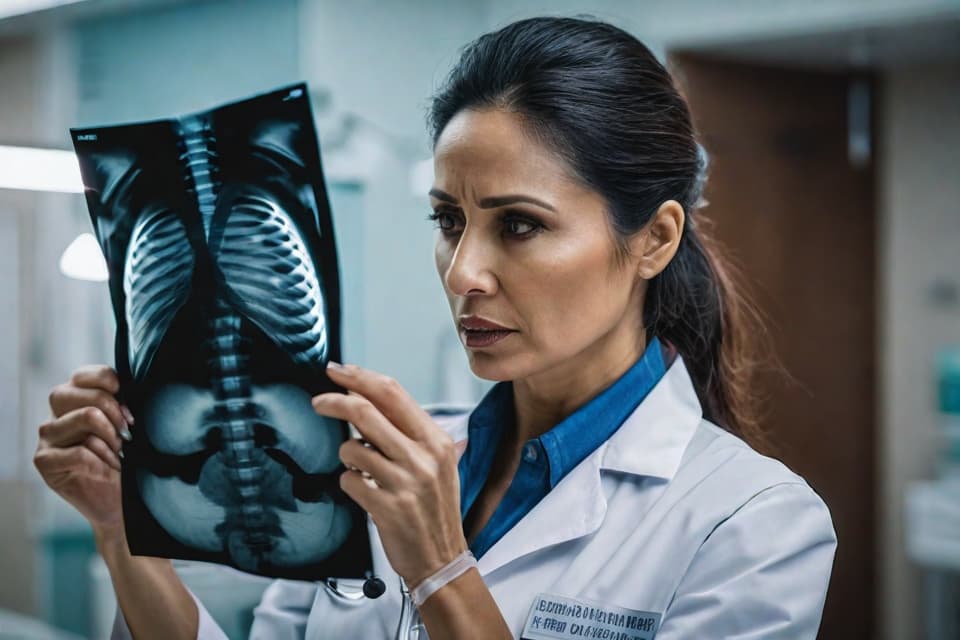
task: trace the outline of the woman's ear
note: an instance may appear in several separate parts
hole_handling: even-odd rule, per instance
[[[681,205],[676,200],[668,200],[662,204],[647,224],[631,241],[632,255],[634,255],[638,275],[645,280],[650,280],[664,270],[678,250],[684,227],[685,214]]]

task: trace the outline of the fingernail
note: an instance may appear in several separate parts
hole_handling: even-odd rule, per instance
[[[127,427],[123,427],[119,432],[120,437],[128,442],[132,440],[132,434]]]
[[[341,370],[341,372],[344,368],[342,364],[336,362],[332,360],[328,362],[327,367],[328,369]]]
[[[134,417],[132,413],[128,407],[124,405],[120,405],[120,409],[125,419],[130,426],[135,423]]]
[[[123,459],[124,457],[124,453],[122,449],[119,449],[117,453],[120,459]]]

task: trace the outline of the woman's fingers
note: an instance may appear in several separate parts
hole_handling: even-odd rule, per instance
[[[78,387],[102,389],[114,395],[118,393],[120,385],[115,371],[110,367],[106,365],[89,365],[78,368],[74,371],[71,377],[70,384]]]
[[[372,484],[370,479],[365,478],[360,471],[349,470],[342,473],[340,477],[340,488],[365,511],[369,513],[377,524],[378,514],[383,513],[385,508],[396,498],[392,495]]]
[[[326,370],[331,379],[336,383],[367,398],[387,419],[414,440],[423,440],[431,435],[425,425],[431,418],[408,393],[396,379],[353,365],[342,365],[331,362]]]
[[[101,388],[88,388],[75,386],[73,382],[53,388],[48,399],[55,418],[59,418],[79,409],[91,407],[96,409],[107,418],[109,422],[124,439],[129,440],[133,437],[129,430],[129,423],[119,402],[111,393]]]
[[[89,435],[83,442],[83,446],[91,451],[109,467],[120,472],[120,458],[123,454],[123,451],[115,451],[104,441],[94,435]]]
[[[108,445],[92,435],[89,441],[85,441],[83,445],[78,445],[64,448],[45,446],[41,444],[34,456],[34,462],[35,466],[45,480],[53,489],[58,490],[62,480],[67,480],[71,478],[70,472],[80,472],[93,475],[101,475],[105,472],[104,465],[111,469],[120,470],[120,461],[110,449]]]
[[[96,527],[123,523],[120,503],[120,477],[123,439],[130,440],[129,425],[133,423],[133,416],[114,397],[119,391],[119,381],[113,369],[103,365],[83,367],[75,371],[68,382],[52,389],[48,397],[53,417],[38,428],[39,441],[33,459],[36,468],[48,486],[75,507]]]
[[[109,447],[114,452],[120,452],[122,448],[122,441],[114,426],[101,409],[97,406],[85,406],[71,411],[58,418],[43,424],[39,428],[39,437],[47,444],[54,447],[68,447],[83,443],[90,436],[94,436]]]
[[[375,449],[366,447],[361,441],[353,440],[341,445],[340,456],[349,469],[339,476],[341,489],[372,517],[380,532],[386,554],[394,569],[410,583],[410,578],[422,579],[426,568],[441,566],[466,546],[460,514],[456,448],[451,437],[392,379],[351,365],[327,368],[332,381],[348,389],[348,394],[324,393],[313,398],[314,408],[318,413],[350,422]]]
[[[318,394],[312,398],[313,407],[319,414],[343,420],[353,424],[365,439],[376,447],[390,460],[403,460],[409,457],[410,442],[408,438],[396,428],[371,402],[360,396],[353,394],[347,395],[335,392]]]
[[[88,435],[84,441],[83,446],[91,451],[106,464],[117,471],[121,471],[121,461],[120,457],[123,455],[122,450],[114,451],[105,441],[94,435]]]
[[[333,381],[348,389],[351,393],[360,395],[373,405],[387,420],[409,438],[426,448],[432,458],[443,459],[452,457],[456,459],[457,451],[452,439],[444,430],[437,426],[435,422],[395,379],[387,376],[352,365],[336,365],[331,362],[327,369]],[[408,455],[414,462],[427,460],[422,456],[418,458]],[[367,438],[379,446],[372,438]]]
[[[402,468],[389,460],[376,449],[356,439],[350,438],[342,444],[339,451],[340,458],[350,470],[368,474],[377,484],[386,489],[390,490],[402,485],[405,478]]]

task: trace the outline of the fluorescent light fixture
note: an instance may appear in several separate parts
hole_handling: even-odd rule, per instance
[[[72,241],[62,254],[59,265],[60,271],[65,275],[74,279],[101,282],[108,280],[108,269],[100,247],[95,237],[90,233],[83,233]]]
[[[72,151],[9,146],[0,146],[0,189],[15,189],[71,193],[83,193],[84,188],[82,182],[77,159]]]
[[[0,0],[0,19],[51,9],[84,1],[85,0]]]

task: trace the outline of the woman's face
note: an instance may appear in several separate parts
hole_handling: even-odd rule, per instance
[[[518,380],[553,370],[571,373],[590,371],[591,360],[612,356],[618,359],[639,355],[622,353],[625,344],[630,351],[642,347],[642,300],[644,287],[630,259],[619,264],[615,259],[615,243],[603,197],[573,179],[563,159],[524,132],[518,115],[498,109],[460,111],[442,131],[435,148],[435,182],[430,196],[438,231],[435,254],[436,262],[457,328],[475,375],[490,380]],[[472,330],[471,315],[507,328],[508,333]]]

